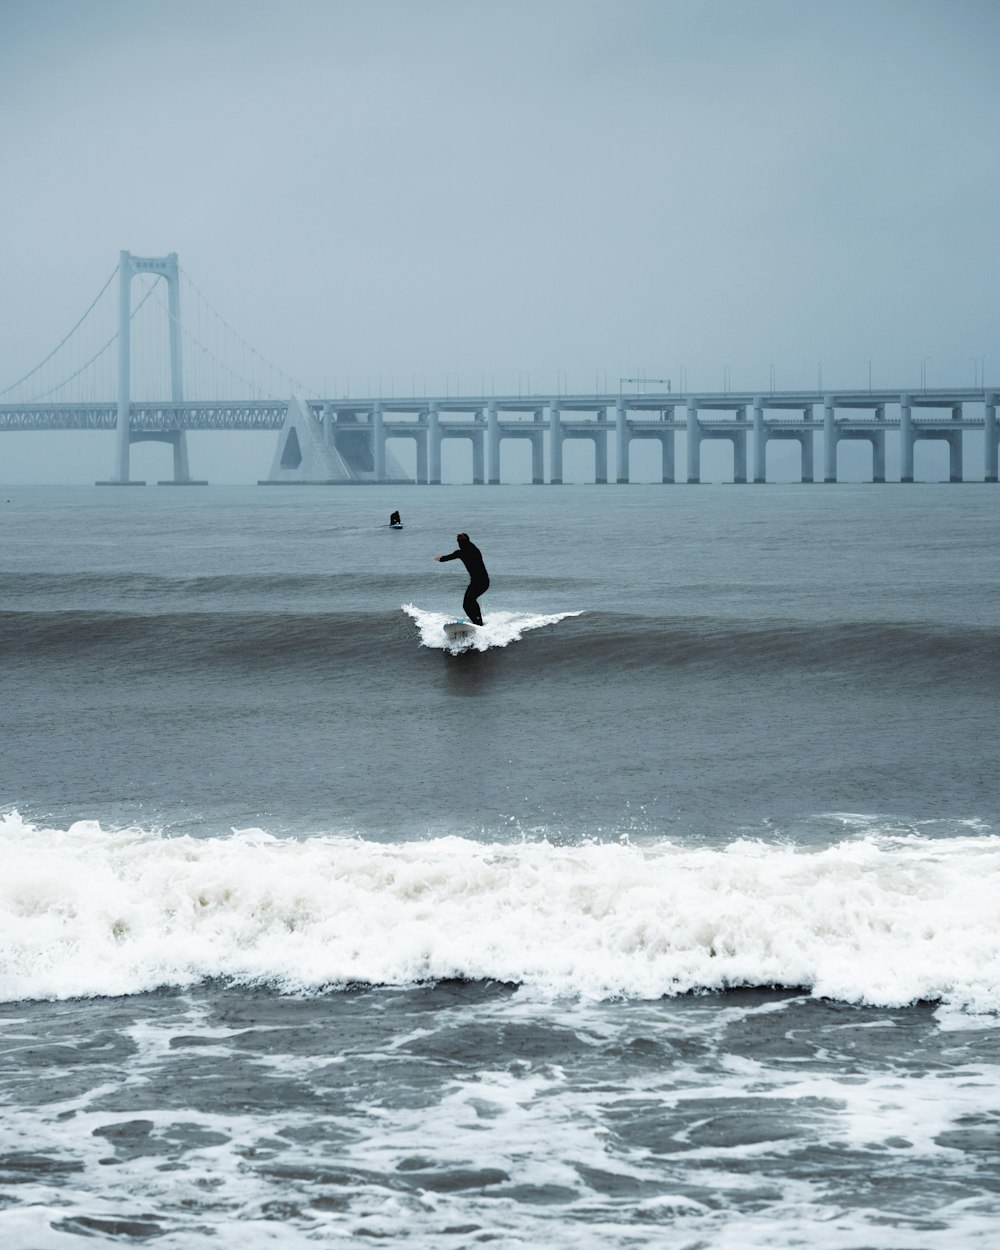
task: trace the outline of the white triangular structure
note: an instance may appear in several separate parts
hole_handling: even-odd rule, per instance
[[[324,429],[324,423],[298,395],[290,399],[268,478],[260,484],[330,484],[375,482],[374,462],[371,446],[371,432],[363,427],[351,430],[351,437],[356,443],[359,434],[368,454],[360,459],[348,449],[341,451],[336,444],[336,429],[328,424]],[[412,481],[393,456],[386,450],[385,459],[385,479],[388,483]]]

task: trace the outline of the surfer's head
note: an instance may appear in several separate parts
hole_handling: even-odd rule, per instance
[[[457,533],[457,541],[460,548],[470,545],[470,540],[468,534],[463,532]]]

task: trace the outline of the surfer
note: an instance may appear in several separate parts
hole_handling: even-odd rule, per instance
[[[446,556],[435,555],[435,561],[444,562],[459,559],[463,562],[470,579],[463,601],[463,609],[468,620],[473,624],[479,626],[483,625],[482,615],[477,601],[480,596],[489,589],[490,581],[480,550],[473,544],[466,533],[459,533],[457,537],[458,549]]]
[[[402,524],[399,511],[393,511],[390,516],[389,527],[402,529]]]

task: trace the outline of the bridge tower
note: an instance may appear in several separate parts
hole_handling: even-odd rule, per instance
[[[124,250],[120,253],[119,274],[118,394],[117,407],[115,475],[109,485],[138,485],[143,483],[129,481],[130,446],[133,441],[164,441],[173,447],[173,484],[192,484],[189,471],[186,434],[179,426],[171,430],[135,432],[131,428],[131,324],[132,310],[131,287],[133,278],[139,274],[149,274],[165,278],[168,289],[171,403],[179,406],[183,401],[183,384],[181,344],[179,268],[177,253],[171,253],[165,257],[138,257]]]

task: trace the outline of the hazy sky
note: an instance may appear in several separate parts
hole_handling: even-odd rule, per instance
[[[703,388],[767,388],[773,364],[778,386],[815,385],[820,362],[826,386],[866,386],[870,359],[875,385],[917,385],[923,359],[929,384],[972,383],[977,359],[1000,385],[1000,248],[1000,4],[993,0],[749,0],[366,0],[0,0],[3,291],[0,387],[43,357],[94,297],[124,248],[149,256],[178,251],[183,269],[250,343],[315,390],[375,387],[445,389],[517,391],[519,377],[534,390],[587,389],[642,372]],[[0,459],[5,480],[39,480],[42,436],[2,436]],[[62,479],[110,473],[111,443],[93,434]],[[274,439],[252,440],[245,481],[265,473]],[[218,481],[216,442],[207,457]]]

